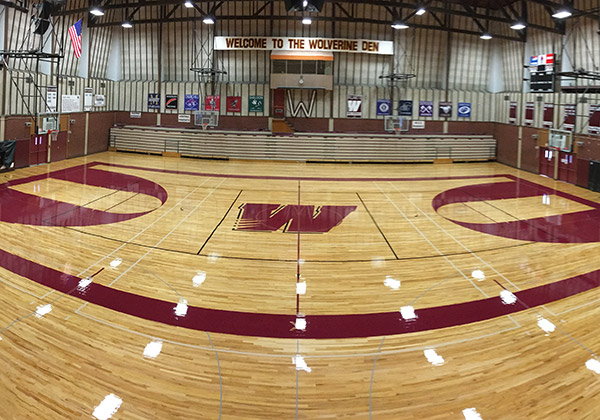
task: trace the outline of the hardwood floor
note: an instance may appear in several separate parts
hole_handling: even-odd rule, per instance
[[[495,163],[436,165],[359,165],[195,160],[111,153],[96,155],[0,174],[0,401],[0,419],[89,419],[110,393],[121,401],[111,419],[544,419],[597,419],[600,411],[600,257],[600,197],[597,193]]]

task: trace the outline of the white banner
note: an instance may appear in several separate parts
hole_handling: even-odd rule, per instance
[[[57,111],[57,96],[58,90],[57,86],[47,86],[46,97],[47,108],[47,112],[54,113],[58,112]]]
[[[360,118],[362,115],[362,95],[348,95],[347,100],[347,117],[356,118]]]
[[[87,111],[91,111],[92,107],[93,97],[93,89],[90,87],[86,87],[84,90],[84,111],[89,112]]]
[[[270,50],[274,51],[335,52],[363,53],[387,55],[393,55],[393,41],[363,40],[320,38],[265,37],[232,37],[216,36],[214,39],[214,50]]]
[[[96,96],[95,94],[94,106],[99,107],[104,107],[106,104],[106,100],[105,95],[101,94],[97,94]]]
[[[81,111],[81,106],[80,95],[62,95],[62,113],[72,113]]]

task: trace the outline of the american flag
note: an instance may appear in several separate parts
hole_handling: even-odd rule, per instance
[[[82,40],[81,36],[82,30],[82,21],[81,19],[74,24],[74,25],[69,28],[69,33],[72,43],[74,51],[76,58],[80,58],[82,50],[82,43],[81,45]]]

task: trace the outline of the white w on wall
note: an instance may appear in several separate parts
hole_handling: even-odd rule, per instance
[[[317,91],[315,90],[312,91],[310,101],[308,109],[301,99],[298,104],[294,107],[293,99],[292,95],[289,89],[286,90],[289,109],[293,117],[297,117],[301,109],[305,117],[310,118],[316,101]]]

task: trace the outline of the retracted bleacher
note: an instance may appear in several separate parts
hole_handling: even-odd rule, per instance
[[[413,135],[399,136],[380,134],[339,134],[335,133],[299,134],[292,136],[279,136],[256,132],[238,132],[193,130],[156,127],[125,126],[112,128],[110,134],[110,142],[111,150],[161,154],[174,153],[183,156],[214,158],[346,162],[352,161],[389,162],[428,162],[440,159],[450,159],[454,161],[481,161],[494,160],[496,156],[496,140],[490,135]]]

